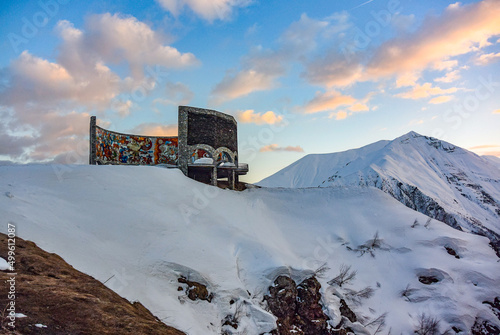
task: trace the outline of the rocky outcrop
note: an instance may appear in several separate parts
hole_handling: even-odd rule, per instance
[[[379,175],[369,180],[361,180],[359,185],[375,187],[387,193],[406,206],[410,208],[426,215],[436,220],[443,222],[456,229],[462,231],[461,225],[457,220],[456,215],[450,213],[444,208],[433,198],[423,193],[418,187],[404,183],[394,178],[384,178]],[[465,228],[475,234],[487,237],[490,241],[490,245],[495,251],[498,257],[500,257],[500,234],[486,227],[478,220],[472,217],[461,217],[460,219]],[[491,202],[497,206],[496,202],[492,201]],[[471,188],[471,183],[467,185]]]
[[[315,277],[310,277],[297,285],[292,279],[286,276],[280,276],[274,281],[274,285],[269,288],[269,295],[265,296],[270,311],[278,318],[277,322],[278,328],[273,334],[286,335],[290,334],[319,335],[323,335],[338,334],[331,329],[331,327],[328,322],[329,318],[324,312],[320,303],[321,297],[320,289],[322,287]]]
[[[204,300],[210,303],[213,297],[213,294],[208,292],[208,290],[206,286],[200,283],[193,281],[188,280],[184,277],[178,278],[178,282],[186,285],[185,287],[179,286],[179,291],[184,290],[189,299],[194,300],[192,301],[199,300]]]

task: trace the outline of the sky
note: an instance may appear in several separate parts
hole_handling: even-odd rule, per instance
[[[441,139],[483,155],[500,155],[500,0],[454,2],[450,1],[374,0],[349,1],[327,0],[306,1],[302,0],[166,0],[134,1],[21,0],[2,2],[0,10],[0,160],[3,164],[36,162],[71,164],[88,162],[89,116],[96,115],[101,126],[114,131],[147,135],[177,135],[177,106],[186,105],[217,110],[234,116],[238,120],[239,161],[249,163],[250,171],[242,180],[257,182],[308,154],[337,152],[359,147],[384,139],[393,139],[411,131]]]

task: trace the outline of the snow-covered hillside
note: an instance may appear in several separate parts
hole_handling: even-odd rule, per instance
[[[446,142],[411,132],[392,141],[381,141],[361,148],[338,153],[318,155],[309,155],[258,183],[260,186],[301,188],[306,187],[365,186],[371,186],[381,189],[409,207],[459,229],[472,232],[489,237],[500,257],[500,167],[492,157],[485,158]]]
[[[437,318],[441,332],[454,327],[468,333],[472,327],[486,320],[500,328],[500,322],[490,306],[484,303],[500,296],[500,265],[486,238],[461,232],[404,206],[385,193],[373,188],[255,189],[238,192],[218,189],[185,178],[180,171],[152,167],[97,166],[0,166],[0,210],[2,221],[1,231],[6,232],[8,223],[15,225],[18,236],[34,241],[45,250],[58,254],[76,268],[96,278],[129,300],[139,300],[164,322],[192,335],[215,334],[263,334],[276,328],[275,318],[268,310],[263,298],[278,275],[288,275],[297,282],[316,274],[321,285],[322,305],[332,328],[341,322],[341,298],[358,317],[355,323],[343,322],[359,334],[373,334],[381,324],[379,317],[385,318],[384,333],[410,334],[417,328],[423,314]],[[188,299],[177,280],[182,277],[205,285],[213,295],[212,302]],[[340,286],[331,281],[345,264],[358,272],[353,280]],[[237,320],[237,329],[222,323],[229,317]]]

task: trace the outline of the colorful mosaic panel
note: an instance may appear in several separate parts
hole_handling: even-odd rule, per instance
[[[195,162],[197,159],[204,158],[212,158],[212,155],[208,152],[202,149],[195,149],[191,156],[191,163]]]
[[[130,135],[117,133],[106,130],[96,126],[96,161],[101,164],[151,165],[162,164],[169,164],[176,165],[178,158],[178,141],[177,137],[150,137]]]
[[[233,162],[231,157],[228,153],[223,151],[219,153],[217,158],[216,161],[219,162]]]

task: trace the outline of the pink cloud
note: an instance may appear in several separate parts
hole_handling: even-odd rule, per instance
[[[447,89],[443,89],[439,87],[433,87],[431,83],[426,83],[422,85],[416,85],[410,90],[406,92],[400,93],[395,96],[408,99],[418,99],[425,98],[430,96],[446,94],[453,93],[457,92],[458,89],[454,87]]]
[[[304,109],[305,113],[310,114],[319,112],[335,110],[337,108],[341,106],[349,105],[353,105],[357,102],[353,97],[344,95],[336,91],[330,91],[325,93],[321,92],[317,92],[314,98],[305,104]]]
[[[277,145],[279,144],[271,144],[260,148],[260,152],[281,152],[285,151],[292,152],[304,152],[304,150],[299,146],[293,146],[281,147]]]
[[[453,96],[449,96],[445,95],[443,96],[439,96],[434,98],[429,101],[430,104],[439,104],[447,102],[453,99]]]
[[[190,53],[183,53],[167,44],[164,37],[144,23],[131,16],[112,15],[106,14],[90,16],[86,21],[85,30],[76,29],[69,21],[60,21],[56,28],[61,40],[56,61],[50,61],[31,54],[26,50],[4,70],[4,87],[0,92],[0,110],[8,119],[0,129],[0,137],[3,143],[9,144],[9,150],[0,151],[0,156],[22,162],[55,160],[71,163],[84,162],[88,161],[88,128],[90,111],[102,113],[107,109],[113,109],[123,117],[130,114],[134,96],[123,96],[132,93],[135,88],[140,87],[149,92],[166,78],[144,77],[144,69],[150,66],[159,66],[165,68],[183,68],[196,65],[199,61]],[[121,77],[108,67],[109,63],[124,63],[129,65],[130,76]],[[164,135],[167,129],[151,125],[141,125],[145,130]],[[173,84],[177,88],[187,93],[186,87]],[[157,74],[157,68],[147,72],[156,71],[152,74]]]
[[[397,36],[375,47],[373,56],[367,53],[363,54],[342,54],[337,51],[333,51],[321,57],[309,62],[303,75],[310,83],[327,87],[344,87],[352,85],[357,82],[370,81],[379,81],[385,78],[395,77],[399,81],[397,87],[414,85],[420,77],[421,72],[428,69],[441,71],[445,70],[450,71],[459,65],[458,60],[453,57],[479,51],[490,44],[489,39],[500,34],[500,2],[496,0],[484,0],[479,2],[463,5],[457,3],[449,6],[441,16],[429,16],[418,29],[411,32],[398,32]],[[483,55],[482,60],[486,62],[497,58],[496,54]]]
[[[178,126],[170,124],[166,125],[159,123],[142,123],[137,126],[133,128],[130,132],[134,134],[152,136],[177,136]]]
[[[237,118],[239,122],[244,123],[254,123],[259,125],[264,124],[277,124],[283,121],[283,117],[280,115],[276,115],[273,111],[269,111],[265,113],[258,113],[253,110],[247,110],[245,111],[241,111],[237,113]]]
[[[368,65],[366,71],[368,76],[374,78],[396,75],[406,72],[422,70],[431,66],[438,66],[443,62],[448,61],[450,57],[465,54],[488,45],[488,38],[500,34],[500,3],[496,0],[485,0],[480,2],[461,6],[457,4],[449,6],[441,17],[429,17],[415,33],[398,37],[381,45]]]

